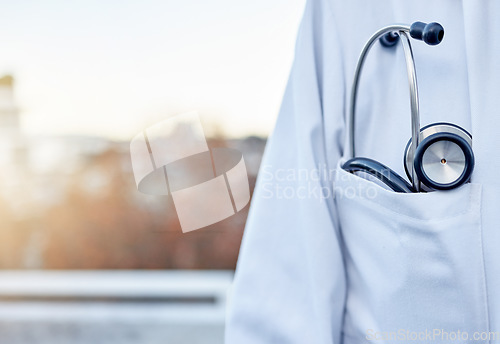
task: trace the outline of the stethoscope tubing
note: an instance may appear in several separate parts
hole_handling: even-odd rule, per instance
[[[360,76],[368,53],[374,44],[383,36],[388,33],[395,32],[400,37],[404,51],[407,70],[410,93],[412,137],[411,153],[414,155],[419,144],[420,138],[420,125],[419,102],[418,87],[416,73],[415,63],[410,41],[408,34],[410,30],[410,26],[406,25],[391,25],[380,29],[372,35],[363,48],[359,57],[354,76],[351,93],[349,112],[349,117],[347,123],[348,142],[347,149],[344,156],[352,159],[356,156],[355,149],[355,117],[356,105]],[[420,182],[413,168],[412,170],[412,185],[416,192],[420,192]]]

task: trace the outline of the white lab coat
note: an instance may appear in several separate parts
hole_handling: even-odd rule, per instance
[[[268,143],[242,244],[227,317],[226,340],[227,344],[266,343],[369,343],[370,335],[401,331],[408,335],[427,331],[466,332],[470,340],[477,331],[500,331],[500,215],[499,207],[500,172],[500,62],[500,1],[456,0],[433,1],[309,0],[297,39],[295,60],[275,130]],[[433,47],[412,39],[420,94],[421,126],[436,122],[452,122],[472,132],[476,162],[471,183],[453,191],[424,194],[397,194],[337,168],[345,147],[345,121],[355,65],[363,45],[376,30],[391,23],[438,22],[446,28],[443,43]],[[362,75],[357,107],[356,140],[357,155],[376,159],[405,176],[402,162],[404,149],[411,134],[408,85],[402,48],[386,49],[377,44],[370,53]],[[329,172],[327,177],[317,178],[317,170]],[[433,342],[447,342],[444,336]]]

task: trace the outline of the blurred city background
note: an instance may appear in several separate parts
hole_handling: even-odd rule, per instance
[[[267,139],[272,130],[293,58],[294,41],[305,0],[258,0],[251,2],[237,0],[135,1],[70,1],[54,0],[45,2],[3,2],[0,17],[2,44],[0,56],[0,270],[0,344],[33,343],[222,343],[225,308],[249,207],[226,220],[183,235],[172,203],[168,197],[140,194],[135,186],[129,151],[130,139],[150,125],[174,114],[196,110],[201,116],[209,147],[231,147],[243,152],[252,191]]]

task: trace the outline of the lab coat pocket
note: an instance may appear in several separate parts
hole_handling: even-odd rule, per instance
[[[344,325],[344,343],[369,342],[378,338],[380,342],[403,342],[419,334],[419,341],[457,342],[457,330],[472,337],[473,332],[487,330],[488,324],[480,213],[481,185],[470,183],[454,190],[410,194],[396,193],[380,187],[374,183],[337,168],[335,187],[335,198],[343,240],[348,287]]]

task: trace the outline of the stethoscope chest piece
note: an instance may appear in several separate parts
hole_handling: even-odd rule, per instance
[[[413,170],[421,183],[423,191],[440,190],[447,190],[455,188],[469,181],[474,167],[474,157],[472,149],[472,137],[467,131],[460,127],[449,123],[437,123],[426,126],[420,130],[420,141],[414,155],[411,151],[412,142],[411,138],[406,147],[404,157],[404,163],[406,174],[411,181],[413,179],[411,171]]]

